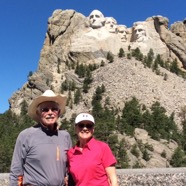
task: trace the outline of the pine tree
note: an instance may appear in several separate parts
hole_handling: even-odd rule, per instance
[[[121,58],[125,56],[125,52],[124,52],[123,48],[120,48],[118,55],[119,58]]]
[[[78,105],[77,104],[80,102],[82,95],[81,97],[81,93],[80,89],[77,89],[74,94],[74,104]]]
[[[179,147],[174,151],[174,155],[173,153],[172,157],[170,161],[170,164],[174,167],[185,167],[186,165],[186,158],[183,150]]]
[[[171,72],[176,74],[179,75],[180,71],[178,66],[177,59],[175,59],[172,63],[170,67],[170,70]]]
[[[117,162],[118,161],[116,166],[118,167],[116,168],[129,168],[129,158],[127,153],[126,148],[125,140],[123,138],[119,143],[117,158]]]
[[[114,60],[114,58],[111,52],[108,52],[107,55],[107,60],[110,62],[108,63],[112,63]]]
[[[147,67],[151,68],[151,66],[153,62],[154,57],[154,53],[152,49],[150,49],[148,53],[146,58],[144,58],[144,63],[145,63]]]
[[[139,102],[138,101],[134,96],[131,100],[125,103],[125,106],[122,112],[121,121],[124,126],[123,128],[126,128],[125,131],[127,134],[132,135],[134,131],[135,128],[140,126],[142,121],[142,116]]]

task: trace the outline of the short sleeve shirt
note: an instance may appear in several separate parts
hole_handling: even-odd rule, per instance
[[[106,168],[114,164],[116,164],[116,160],[109,146],[105,143],[101,141],[95,140],[97,139],[92,138],[86,145],[81,152],[78,146],[76,146],[72,148],[68,151],[69,171],[71,174],[76,184],[76,186],[109,186],[108,179],[105,169]]]

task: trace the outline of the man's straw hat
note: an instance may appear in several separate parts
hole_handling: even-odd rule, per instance
[[[55,95],[55,93],[51,90],[47,90],[40,96],[39,96],[33,100],[31,104],[29,105],[28,110],[28,115],[34,120],[38,122],[39,120],[39,119],[36,112],[37,110],[38,105],[44,102],[51,101],[52,101],[58,104],[59,106],[60,111],[60,115],[61,115],[65,112],[65,108],[67,97],[64,95]]]

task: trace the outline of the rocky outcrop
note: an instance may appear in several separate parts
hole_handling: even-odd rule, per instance
[[[170,51],[170,58],[171,56],[171,52],[181,61],[184,69],[186,69],[186,46],[183,39],[174,33],[169,30],[168,29],[168,19],[164,17],[160,16],[155,16],[154,19],[155,27],[158,33],[159,33],[162,40],[163,41],[165,42]]]
[[[171,25],[170,28],[171,32],[182,38],[184,42],[185,45],[186,43],[186,20],[182,21],[178,21]]]
[[[164,159],[166,159],[170,160],[174,151],[178,146],[176,142],[172,140],[172,141],[163,140],[157,141],[152,139],[145,130],[136,128],[135,130],[134,137],[135,140],[137,145],[139,146],[141,145],[145,145],[150,147],[148,151],[149,157],[150,155],[150,160],[148,161],[143,161],[145,160],[141,157],[140,156],[138,163],[139,161],[142,166],[143,167],[150,168],[157,167],[155,168],[162,167],[170,167],[170,166],[169,162]],[[166,157],[162,157],[162,153],[163,153],[167,156]],[[140,151],[140,148],[139,149]]]
[[[16,93],[10,99],[10,108],[16,113],[20,113],[17,109],[19,106],[21,96],[26,94],[26,99],[28,103],[39,93],[42,92],[48,88],[54,88],[56,92],[60,92],[60,85],[68,76],[67,76],[69,68],[66,66],[71,66],[77,63],[91,64],[99,64],[103,61],[106,62],[106,58],[108,51],[117,56],[120,48],[123,48],[126,53],[138,47],[145,56],[148,52],[151,47],[155,55],[160,54],[164,60],[177,58],[181,66],[185,67],[186,59],[186,51],[184,35],[185,31],[185,26],[184,22],[178,22],[172,25],[170,31],[167,26],[169,21],[167,18],[160,16],[153,16],[143,21],[139,21],[135,22],[132,28],[128,28],[124,25],[117,25],[117,21],[113,17],[109,17],[110,20],[115,20],[113,24],[109,19],[102,14],[101,27],[91,27],[90,16],[86,17],[80,13],[79,13],[74,10],[55,10],[52,15],[48,20],[48,27],[43,47],[41,51],[40,59],[38,65],[38,69],[28,80],[21,90]],[[116,32],[112,32],[108,29],[114,26],[112,25],[108,26],[110,22],[116,27]],[[97,16],[98,17],[97,21],[99,22],[99,17],[101,13],[98,11],[93,11],[90,15],[94,16],[94,14],[99,13]],[[122,26],[125,31],[120,31]],[[143,29],[143,34],[138,31]],[[103,26],[105,21],[107,26]],[[17,97],[20,100],[16,100]]]

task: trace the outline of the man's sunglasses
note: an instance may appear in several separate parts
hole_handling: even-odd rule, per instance
[[[86,127],[88,129],[92,129],[94,125],[92,124],[88,124],[81,123],[77,124],[78,127],[82,129]]]
[[[49,112],[50,109],[52,112],[58,112],[59,110],[59,108],[55,107],[50,108],[46,107],[47,108],[41,108],[41,112],[46,112],[44,113]]]

